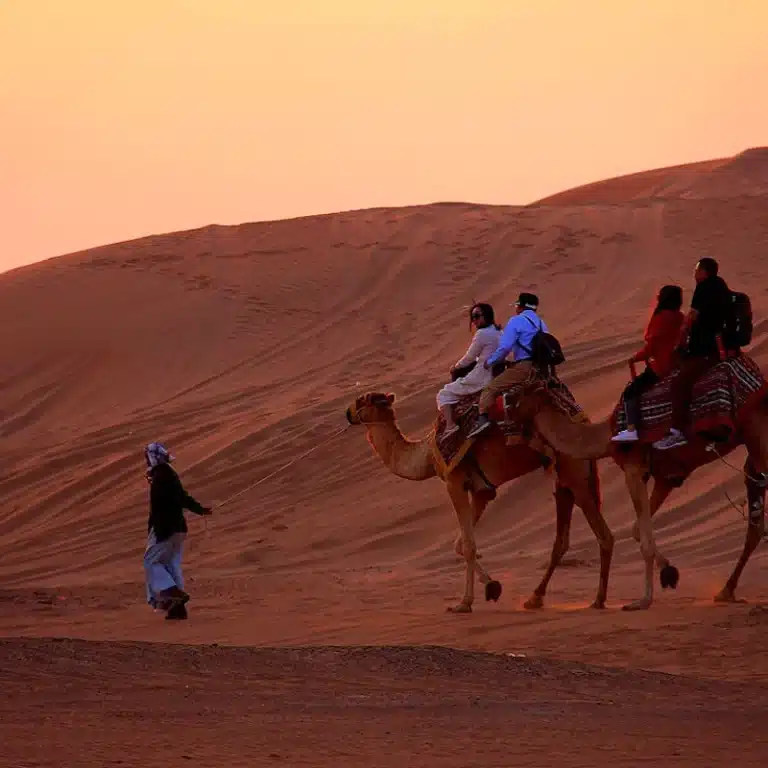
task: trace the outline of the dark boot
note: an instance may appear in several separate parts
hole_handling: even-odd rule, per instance
[[[174,586],[160,592],[157,596],[159,605],[166,610],[171,608],[176,604],[184,604],[191,598],[187,593],[175,586]]]
[[[167,620],[186,620],[188,617],[186,605],[182,603],[175,603],[167,612],[165,618]]]

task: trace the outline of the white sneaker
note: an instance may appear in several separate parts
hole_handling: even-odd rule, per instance
[[[658,450],[666,450],[687,444],[687,440],[681,431],[672,428],[665,437],[653,443],[653,447]]]
[[[638,441],[639,438],[636,430],[623,430],[616,435],[612,437],[612,442],[631,442]]]

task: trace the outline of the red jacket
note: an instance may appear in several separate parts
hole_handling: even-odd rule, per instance
[[[663,378],[671,372],[674,362],[674,352],[678,344],[681,331],[684,320],[683,312],[670,310],[664,310],[652,316],[647,326],[644,337],[646,343],[631,359],[636,362],[645,361],[659,378]]]

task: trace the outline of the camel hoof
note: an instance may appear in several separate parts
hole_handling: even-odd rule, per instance
[[[662,568],[660,572],[660,582],[663,589],[670,588],[675,589],[679,582],[679,570],[674,566],[668,564]]]
[[[737,598],[732,590],[725,588],[715,595],[713,599],[715,603],[725,604],[732,603],[738,603],[743,604],[747,602],[745,599]]]
[[[464,603],[461,603],[455,606],[450,606],[445,610],[450,613],[460,613],[458,614],[467,613],[472,613],[472,606]]]
[[[641,599],[628,604],[627,604],[622,607],[622,610],[627,611],[632,611],[647,610],[651,605],[651,601],[646,599]]]
[[[543,596],[533,594],[522,606],[527,610],[534,610],[543,608],[544,604]]]
[[[492,601],[497,602],[502,593],[502,587],[501,583],[495,580],[490,580],[485,586],[485,597],[486,601]]]
[[[590,606],[591,609],[602,610],[604,610],[606,606],[605,604],[605,600],[595,600]]]

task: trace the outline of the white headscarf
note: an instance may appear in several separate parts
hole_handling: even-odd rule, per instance
[[[175,458],[160,442],[152,442],[145,447],[145,456],[148,467],[150,470],[160,464],[171,463]]]

